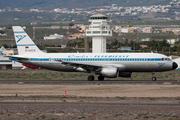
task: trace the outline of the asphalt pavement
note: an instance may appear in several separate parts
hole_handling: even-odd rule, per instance
[[[85,83],[89,84],[94,83],[92,84],[99,83],[103,83],[107,84],[111,83],[109,84],[118,83],[120,84],[125,83],[149,83],[154,84],[152,83],[159,84],[178,84],[180,83],[180,79],[179,81],[177,80],[159,80],[155,81],[149,80],[108,80],[100,81],[96,80],[92,81],[84,80],[0,80],[0,83],[17,83],[21,82],[26,84],[35,83],[53,83],[51,84],[55,83],[54,84],[60,83],[58,84],[65,83]]]

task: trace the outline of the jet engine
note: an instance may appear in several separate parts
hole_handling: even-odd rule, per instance
[[[119,73],[119,70],[117,68],[113,67],[109,67],[107,68],[102,68],[100,72],[100,76],[101,75],[104,77],[110,78],[114,78],[118,77]]]
[[[132,76],[132,72],[119,72],[119,77],[131,77]]]

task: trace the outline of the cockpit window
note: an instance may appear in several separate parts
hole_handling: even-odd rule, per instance
[[[162,58],[162,61],[171,61],[171,59],[169,58]]]

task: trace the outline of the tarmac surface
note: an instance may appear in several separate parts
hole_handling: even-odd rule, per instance
[[[179,120],[180,116],[180,106],[178,105],[156,105],[158,104],[150,105],[144,104],[140,105],[136,103],[130,104],[112,103],[89,103],[83,102],[71,103],[67,102],[55,103],[43,103],[39,104],[38,102],[26,103],[21,102],[19,103],[13,102],[15,103],[6,103],[2,104],[0,103],[1,108],[0,111],[0,119],[5,120],[10,120],[14,119],[23,120],[33,120],[37,119],[56,120],[76,120],[80,119],[87,120],[131,120],[135,119],[142,120],[146,119],[151,120],[157,119],[158,120]]]
[[[115,102],[117,103],[103,102],[41,102],[27,101],[29,102],[22,101],[24,102],[20,101],[16,102],[16,101],[11,102],[7,101],[3,102],[5,101],[1,101],[0,104],[60,104],[58,105],[63,104],[67,105],[65,104],[71,105],[69,104],[73,105],[77,105],[81,104],[84,105],[82,104],[87,105],[87,104],[90,105],[104,105],[109,106],[107,105],[111,106],[124,105],[134,105],[132,106],[146,105],[151,106],[149,105],[162,106],[176,106],[180,107],[180,103],[123,103]]]
[[[180,80],[159,80],[155,81],[149,80],[106,80],[102,81],[94,80],[96,81],[80,80],[0,80],[0,83],[17,83],[22,82],[27,84],[30,83],[56,83],[54,84],[59,83],[89,83],[87,84],[94,83],[103,83],[107,84],[112,83],[155,83],[159,84],[166,83],[175,84],[179,84],[180,82]]]
[[[146,119],[169,120],[178,120],[180,117],[180,104],[179,89],[180,89],[178,80],[159,80],[155,81],[149,80],[106,80],[102,81],[94,80],[96,81],[80,80],[0,80],[0,119],[5,120],[17,119],[20,120],[28,119],[29,120],[39,119],[68,120],[75,120],[79,119],[88,120],[105,120],[103,119],[112,120],[130,120],[135,119],[142,120]],[[64,89],[67,91],[67,98],[63,97]],[[129,96],[135,96],[133,97],[127,97]]]

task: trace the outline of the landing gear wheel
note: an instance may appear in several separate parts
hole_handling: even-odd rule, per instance
[[[105,80],[104,79],[104,77],[102,76],[98,76],[98,80],[101,81]]]
[[[88,76],[88,81],[94,81],[94,77],[95,76],[92,75]]]
[[[156,81],[156,79],[155,72],[152,72],[152,81]]]
[[[156,81],[156,77],[152,77],[152,81]]]

